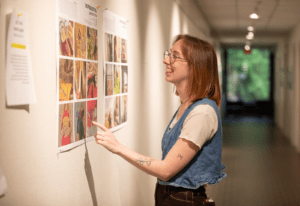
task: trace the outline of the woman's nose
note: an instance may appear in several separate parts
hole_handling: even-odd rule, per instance
[[[166,64],[170,64],[170,56],[168,56],[164,58],[163,63]]]

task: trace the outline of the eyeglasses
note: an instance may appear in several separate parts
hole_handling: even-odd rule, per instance
[[[173,53],[169,50],[166,50],[164,53],[164,59],[168,57],[170,57],[170,63],[172,64],[177,60],[175,59],[180,59],[185,61],[185,59],[180,57],[177,55]]]

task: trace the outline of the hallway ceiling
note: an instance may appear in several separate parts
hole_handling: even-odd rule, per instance
[[[252,25],[254,28],[254,38],[251,42],[270,44],[274,43],[278,37],[282,37],[289,34],[290,32],[300,20],[300,0],[194,0],[198,8],[208,23],[211,28],[213,37],[219,37],[222,43],[239,43],[246,42],[246,36],[248,32],[247,27]],[[248,16],[256,10],[260,18],[256,20],[250,19]]]

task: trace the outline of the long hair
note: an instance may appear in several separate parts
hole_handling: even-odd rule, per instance
[[[181,48],[183,56],[188,63],[190,71],[189,70],[188,85],[188,91],[189,97],[193,97],[192,102],[206,97],[210,99],[215,101],[220,106],[221,98],[219,81],[218,72],[217,59],[215,51],[212,45],[205,41],[188,35],[177,35],[173,44],[180,40],[183,40],[182,48]]]

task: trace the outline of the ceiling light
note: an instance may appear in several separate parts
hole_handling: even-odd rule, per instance
[[[244,49],[248,51],[249,49],[250,51],[250,46],[249,45],[245,45]]]
[[[248,32],[248,36],[253,37],[254,37],[254,33],[252,32]]]
[[[251,19],[258,19],[259,17],[256,13],[252,13],[250,16]]]
[[[252,36],[248,34],[247,36],[246,34],[246,38],[247,40],[251,40],[255,37],[253,36]]]
[[[254,30],[253,26],[249,26],[247,27],[248,31],[253,31]]]

